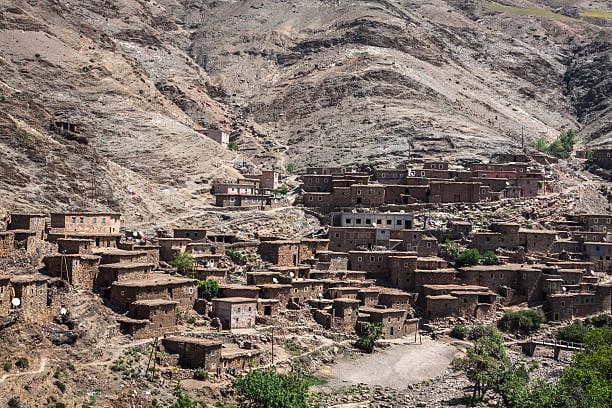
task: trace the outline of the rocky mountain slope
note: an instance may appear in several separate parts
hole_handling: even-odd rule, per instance
[[[503,4],[472,0],[399,1],[291,0],[200,1],[188,0],[93,0],[78,2],[63,0],[0,0],[0,207],[41,208],[107,207],[128,212],[132,222],[197,214],[210,197],[200,193],[203,179],[236,174],[233,163],[248,160],[283,167],[291,161],[298,166],[335,162],[352,163],[369,160],[394,163],[415,151],[427,155],[484,156],[495,150],[520,146],[521,138],[554,137],[562,127],[583,128],[581,136],[598,144],[610,142],[609,18],[580,16],[584,10],[605,10],[607,2],[507,1]],[[241,148],[239,153],[224,150],[193,129],[215,126],[229,130]],[[80,125],[81,140],[71,140],[50,130],[50,123],[59,120]]]

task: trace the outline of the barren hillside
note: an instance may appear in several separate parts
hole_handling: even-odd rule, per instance
[[[0,207],[74,208],[100,206],[126,211],[131,222],[196,215],[210,197],[199,193],[202,179],[234,173],[233,163],[246,160],[273,165],[367,161],[396,162],[413,150],[428,155],[482,156],[494,150],[520,146],[522,132],[527,141],[539,136],[553,138],[562,127],[583,128],[582,137],[602,144],[610,141],[609,17],[584,17],[580,12],[606,9],[606,2],[546,1],[541,5],[529,2],[432,1],[293,1],[93,0],[75,3],[63,0],[0,1]],[[228,129],[241,148],[239,153],[226,151],[194,130],[202,126]],[[83,141],[69,140],[51,131],[48,125],[57,119],[80,125]]]

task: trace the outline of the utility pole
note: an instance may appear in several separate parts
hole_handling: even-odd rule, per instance
[[[271,346],[272,360],[272,366],[274,366],[274,326],[272,326],[271,333],[272,341]]]
[[[522,125],[521,130],[521,144],[523,152],[525,150],[524,139],[524,128]]]

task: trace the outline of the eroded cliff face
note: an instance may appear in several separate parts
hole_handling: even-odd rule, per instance
[[[70,2],[63,0],[0,1],[0,200],[5,207],[52,209],[99,206],[132,213],[136,221],[196,215],[211,198],[203,192],[201,180],[236,174],[233,164],[249,160],[283,168],[289,161],[301,167],[311,164],[397,163],[409,153],[484,158],[495,151],[519,146],[522,132],[529,138],[556,136],[560,127],[585,127],[583,134],[600,142],[609,139],[609,59],[608,20],[580,18],[580,9],[606,7],[604,2],[575,3],[547,2],[543,6],[517,1],[516,7],[532,6],[553,13],[545,17],[528,15],[495,3],[475,1],[275,1],[271,0],[219,1],[162,0],[147,3],[135,0]],[[227,151],[194,130],[201,127],[226,128],[240,147],[240,153]],[[78,125],[79,135],[60,134],[49,126],[57,120]]]

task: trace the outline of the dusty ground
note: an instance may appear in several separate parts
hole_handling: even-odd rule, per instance
[[[457,353],[457,349],[451,345],[424,338],[422,344],[393,344],[388,348],[369,355],[362,356],[355,360],[343,360],[331,367],[327,367],[320,370],[316,374],[329,381],[326,387],[336,387],[349,384],[363,384],[404,389],[410,384],[414,384],[437,377],[446,372],[449,364]]]

